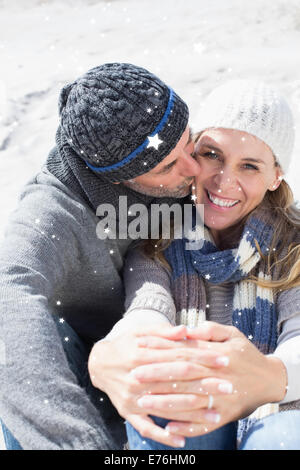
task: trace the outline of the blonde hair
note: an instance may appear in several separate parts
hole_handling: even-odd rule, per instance
[[[275,268],[280,273],[278,281],[263,281],[257,278],[249,278],[262,287],[271,288],[278,290],[285,290],[300,286],[300,245],[299,241],[300,229],[300,209],[296,207],[292,191],[287,182],[282,180],[280,186],[274,191],[267,191],[263,203],[265,202],[274,215],[274,221],[273,230],[274,236],[270,247],[268,256],[261,255],[268,263],[270,275]],[[295,239],[288,244],[287,247],[283,242],[280,247],[275,248],[280,240],[290,239],[293,235]],[[258,250],[260,251],[259,245]]]
[[[263,200],[260,206],[266,206],[267,210],[271,210],[274,215],[273,236],[272,242],[267,256],[263,255],[257,243],[257,248],[263,259],[267,262],[269,274],[271,275],[271,281],[263,280],[254,276],[248,278],[261,287],[271,288],[277,291],[290,289],[294,287],[300,286],[300,209],[296,207],[292,191],[287,182],[283,179],[278,188],[273,191],[267,191]],[[171,269],[162,252],[172,243],[172,235],[169,241],[161,238],[157,240],[148,240],[143,243],[142,247],[143,251],[147,256],[160,262],[169,269]],[[231,229],[239,230],[244,226],[251,213]],[[286,246],[283,242],[278,249],[278,241],[292,237],[295,239]],[[272,273],[276,270],[279,274],[276,281],[272,281]],[[194,136],[195,143],[199,138],[202,132]],[[232,238],[232,230],[231,231],[231,240]],[[275,165],[277,165],[275,158]]]

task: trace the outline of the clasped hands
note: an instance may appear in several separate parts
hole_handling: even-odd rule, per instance
[[[89,361],[89,370],[93,385],[107,393],[119,413],[138,430],[143,437],[152,439],[169,446],[178,447],[184,446],[185,437],[199,436],[248,415],[262,404],[281,401],[285,395],[286,379],[286,370],[279,358],[263,355],[237,328],[207,321],[197,328],[189,329],[184,326],[173,327],[164,324],[138,329],[113,340],[96,343],[91,353]],[[165,429],[158,426],[151,420],[151,415],[167,419],[169,423]]]

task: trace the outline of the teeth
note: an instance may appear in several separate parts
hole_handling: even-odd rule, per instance
[[[240,200],[232,201],[225,201],[224,199],[220,199],[214,196],[213,196],[208,192],[209,199],[215,204],[222,207],[231,207],[238,203],[239,201]]]

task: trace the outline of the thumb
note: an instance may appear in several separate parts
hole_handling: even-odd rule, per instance
[[[231,326],[224,325],[214,322],[208,321],[204,321],[199,327],[192,329],[187,329],[187,339],[196,339],[206,341],[224,342],[230,339],[234,336],[238,336],[238,330]],[[235,332],[236,329],[237,335]]]

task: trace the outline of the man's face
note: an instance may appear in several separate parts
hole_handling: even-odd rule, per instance
[[[176,146],[169,155],[150,171],[129,181],[125,181],[121,183],[139,193],[156,197],[168,197],[181,198],[189,194],[191,185],[193,181],[194,177],[198,175],[201,166],[196,162],[192,156],[194,149],[194,145],[188,125]]]

